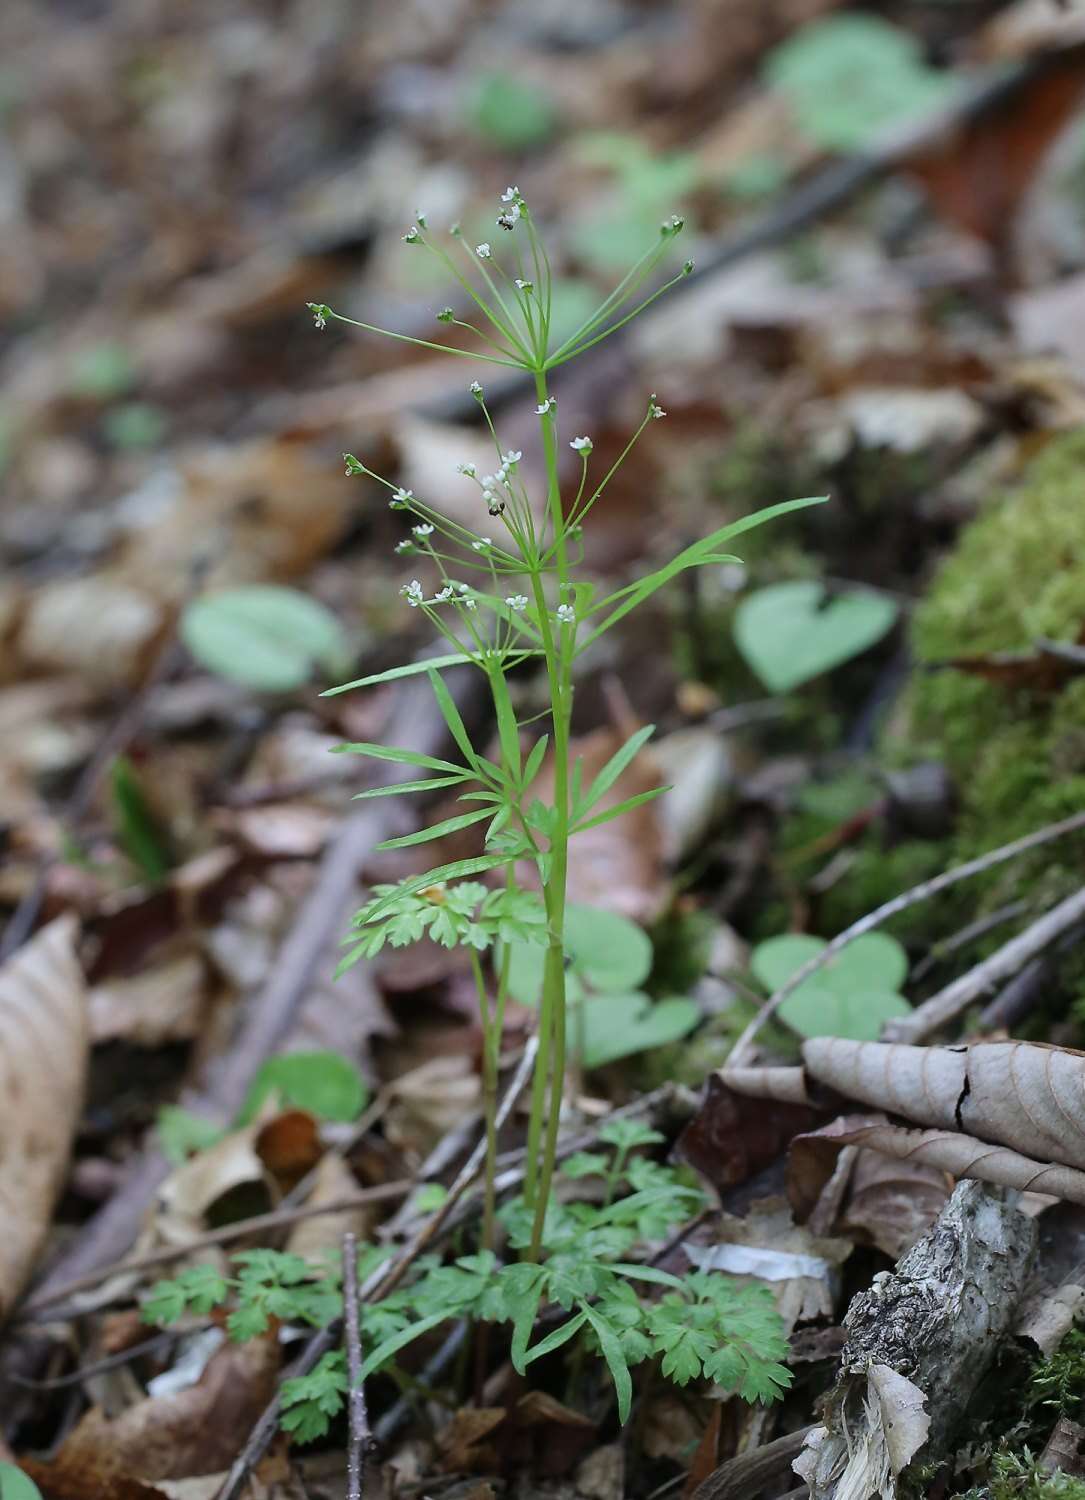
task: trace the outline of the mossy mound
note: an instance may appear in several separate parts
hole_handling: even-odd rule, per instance
[[[1045,690],[993,681],[939,664],[955,657],[1029,651],[1040,638],[1075,643],[1085,625],[1085,434],[1085,429],[1051,442],[1027,468],[1019,485],[989,506],[963,533],[939,570],[915,616],[911,633],[918,667],[902,724],[886,736],[889,755],[937,757],[948,766],[960,790],[961,815],[953,850],[956,859],[967,859],[1085,809],[1085,676],[1068,677],[1059,688]],[[1076,838],[1000,868],[980,883],[985,903],[1023,889],[1040,907],[1080,884],[1083,841]]]

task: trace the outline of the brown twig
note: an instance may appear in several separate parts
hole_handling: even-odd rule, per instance
[[[831,940],[823,950],[799,968],[783,986],[768,998],[740,1035],[729,1057],[728,1066],[745,1066],[752,1057],[754,1041],[762,1026],[774,1016],[787,998],[802,984],[853,941],[911,906],[927,900],[953,885],[1056,839],[1085,828],[1085,813],[1079,813],[987,853],[930,879],[895,897],[861,918]]]
[[[364,1460],[369,1441],[368,1419],[364,1383],[361,1377],[362,1359],[360,1340],[360,1317],[357,1244],[354,1233],[344,1234],[342,1250],[345,1339],[348,1367],[349,1389],[348,1402],[349,1440],[347,1454],[347,1500],[361,1500],[363,1489]]]
[[[960,1015],[967,1007],[1019,971],[1065,933],[1085,922],[1085,886],[1050,910],[973,968],[925,1001],[909,1014],[889,1021],[883,1029],[883,1036],[886,1041],[919,1043]]]
[[[206,1233],[184,1244],[172,1245],[142,1256],[110,1265],[35,1296],[17,1311],[14,1321],[27,1321],[58,1302],[99,1285],[115,1276],[131,1274],[170,1264],[191,1254],[269,1230],[285,1227],[315,1217],[344,1212],[367,1204],[403,1198],[414,1188],[414,1180],[404,1179],[371,1187],[322,1203],[276,1209]],[[60,1315],[52,1310],[48,1315],[52,1321]]]

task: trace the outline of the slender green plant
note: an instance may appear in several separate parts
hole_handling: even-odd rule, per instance
[[[529,1117],[525,1197],[533,1216],[527,1258],[539,1260],[553,1176],[566,1069],[566,891],[570,840],[581,833],[661,795],[665,786],[614,801],[611,790],[654,731],[651,725],[636,732],[586,786],[581,761],[569,754],[574,664],[587,648],[664,585],[687,569],[736,560],[720,550],[728,540],[753,526],[815,501],[803,499],[777,505],[718,529],[645,576],[603,597],[576,572],[583,559],[583,524],[649,424],[666,416],[654,394],[619,457],[600,478],[589,478],[593,441],[586,434],[567,441],[580,462],[573,495],[564,498],[560,477],[558,403],[549,386],[550,373],[612,336],[694,269],[691,259],[658,286],[656,273],[684,226],[678,215],[662,222],[657,240],[583,323],[562,339],[555,335],[550,261],[525,198],[514,185],[505,191],[496,223],[508,254],[486,241],[471,249],[456,226],[447,247],[419,213],[402,240],[435,256],[461,292],[463,316],[451,305],[437,313],[438,322],[474,335],[483,350],[452,347],[359,323],[324,304],[308,304],[320,329],[336,321],[452,355],[524,371],[533,378],[546,478],[544,503],[535,505],[521,477],[522,451],[503,448],[480,382],[470,384],[495,448],[495,470],[481,476],[469,462],[458,467],[480,487],[480,505],[500,533],[496,539],[452,520],[426,499],[383,478],[352,454],[345,455],[347,474],[369,476],[389,490],[391,507],[411,515],[414,524],[396,551],[425,565],[426,581],[414,577],[400,590],[410,607],[422,610],[452,652],[334,688],[337,693],[425,670],[462,764],[376,744],[344,745],[344,751],[401,763],[433,774],[399,785],[373,787],[364,797],[460,787],[459,800],[477,806],[416,833],[385,841],[383,849],[421,844],[484,822],[484,853],[378,889],[357,915],[342,969],[382,948],[428,937],[471,949],[484,1041],[484,1103],[488,1147],[483,1247],[493,1248],[497,1065],[508,985],[510,943],[537,941],[544,951],[537,1057]],[[440,673],[456,664],[470,664],[485,676],[493,702],[501,754],[495,763],[476,749]],[[510,670],[533,658],[544,665],[549,693],[549,728],[526,753],[506,680]],[[498,939],[503,946],[492,1001],[481,956]],[[542,891],[542,907],[518,882],[520,862],[534,865]],[[531,791],[550,748],[552,796],[545,802]],[[502,872],[504,887],[493,892],[475,881],[453,882],[487,872]]]
[[[402,239],[435,255],[480,316],[472,322],[449,306],[437,314],[440,323],[472,333],[485,348],[478,353],[389,332],[392,338],[531,374],[547,482],[537,505],[521,477],[522,452],[503,449],[480,383],[470,385],[496,450],[494,473],[459,466],[477,485],[493,536],[463,525],[420,496],[375,474],[357,456],[345,455],[347,473],[375,479],[412,524],[396,551],[418,560],[418,574],[401,588],[409,607],[422,611],[449,651],[329,690],[343,692],[425,672],[459,759],[447,759],[374,743],[345,744],[342,751],[409,767],[417,779],[369,787],[361,798],[454,790],[466,810],[379,847],[410,847],[482,824],[483,852],[376,889],[354,918],[339,971],[390,946],[428,939],[469,951],[482,1025],[486,1168],[481,1249],[445,1265],[439,1255],[420,1256],[397,1288],[361,1310],[365,1374],[383,1370],[407,1390],[418,1384],[396,1364],[404,1347],[450,1320],[511,1323],[510,1358],[519,1371],[569,1345],[569,1379],[575,1387],[584,1353],[600,1355],[612,1375],[621,1421],[631,1409],[631,1365],[658,1358],[662,1375],[680,1384],[702,1376],[750,1400],[775,1398],[789,1381],[780,1319],[768,1289],[716,1273],[677,1277],[647,1262],[641,1249],[699,1211],[704,1195],[680,1172],[645,1154],[663,1138],[641,1123],[614,1119],[598,1133],[602,1150],[566,1162],[563,1202],[553,1192],[566,1069],[566,967],[577,941],[566,929],[569,846],[574,837],[660,795],[662,787],[622,798],[620,780],[653,731],[637,730],[590,781],[569,744],[577,657],[635,608],[686,569],[736,560],[721,550],[730,537],[812,501],[782,503],[714,531],[644,576],[604,596],[581,575],[583,524],[648,424],[666,416],[654,395],[620,456],[601,477],[589,476],[592,440],[579,435],[567,442],[579,462],[579,481],[568,496],[560,485],[558,404],[549,387],[549,373],[621,329],[693,266],[657,286],[655,274],[683,225],[677,216],[663,222],[657,242],[576,330],[560,340],[554,332],[550,264],[523,195],[509,187],[497,220],[507,255],[485,242],[471,250],[454,229],[451,250],[432,236],[421,214]],[[154,1287],[143,1308],[148,1321],[171,1322],[227,1305],[230,1336],[247,1339],[271,1330],[275,1319],[324,1326],[342,1310],[339,1270],[262,1249],[235,1256],[233,1276],[204,1265]],[[537,1057],[532,1085],[523,1195],[499,1206],[496,1202],[498,1064],[514,957],[526,945],[542,948]],[[341,1354],[327,1354],[311,1373],[284,1384],[285,1426],[303,1440],[320,1436],[343,1405],[348,1379]],[[492,699],[499,746],[495,760],[477,750],[442,676],[445,669],[463,664],[482,673]],[[548,728],[527,747],[510,695],[507,675],[526,660],[542,664],[548,686]],[[366,1247],[358,1270],[363,1283],[389,1252]],[[318,328],[346,319],[324,304],[310,304]],[[498,1225],[518,1259],[503,1264],[496,1253]],[[521,874],[533,867],[540,896]]]

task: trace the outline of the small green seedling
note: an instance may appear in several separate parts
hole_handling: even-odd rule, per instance
[[[836,1036],[853,1040],[877,1040],[884,1022],[910,1012],[911,1006],[898,991],[908,972],[907,956],[899,943],[887,934],[873,932],[858,937],[790,995],[779,1008],[778,1016],[803,1037]],[[779,989],[809,960],[825,950],[826,941],[812,935],[790,934],[769,939],[755,947],[749,967],[770,993]]]
[[[566,935],[567,974],[566,987],[573,1049],[583,1067],[589,1069],[683,1038],[696,1026],[700,1017],[695,1001],[677,997],[654,1001],[640,988],[652,967],[652,944],[642,929],[619,915],[574,903],[567,910]],[[515,944],[510,958],[509,993],[523,1005],[538,1006],[544,975],[544,952],[537,946]]]

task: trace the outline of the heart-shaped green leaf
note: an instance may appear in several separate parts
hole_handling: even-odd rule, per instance
[[[254,1118],[265,1098],[276,1091],[286,1104],[327,1120],[352,1121],[360,1114],[368,1099],[368,1092],[355,1067],[336,1053],[328,1051],[307,1051],[286,1054],[269,1059],[258,1071],[239,1116],[239,1124],[246,1124]]]
[[[587,997],[571,1018],[570,1032],[575,1044],[582,1039],[582,1065],[589,1069],[680,1039],[688,1034],[698,1023],[700,1016],[699,1008],[693,1000],[677,997],[654,1002],[642,991],[623,994],[596,994]]]
[[[780,1018],[803,1036],[838,1036],[854,1040],[877,1040],[883,1021],[907,1013],[912,1007],[897,991],[907,972],[907,958],[901,945],[888,935],[872,932],[854,940],[785,1000],[779,1011]],[[771,993],[779,989],[795,972],[827,946],[823,939],[808,935],[792,934],[770,939],[758,945],[751,958],[751,970]]]
[[[567,998],[570,1004],[581,998],[586,985],[597,991],[615,993],[633,991],[648,976],[652,961],[652,944],[646,933],[635,924],[617,914],[584,905],[573,904],[566,909],[565,948],[567,959]],[[541,994],[546,949],[538,945],[518,944],[513,947],[510,963],[509,990],[521,1004],[536,1006]]]
[[[768,586],[749,595],[737,608],[734,624],[735,641],[745,660],[771,692],[785,692],[845,662],[873,645],[892,627],[898,612],[896,603],[882,594],[860,589],[830,597],[822,584],[807,579]]]
[[[35,1483],[21,1470],[5,1462],[0,1462],[0,1500],[42,1500],[41,1494]]]
[[[194,600],[183,612],[180,629],[185,643],[200,665],[222,677],[261,691],[290,691],[307,683],[318,665],[334,676],[344,672],[349,655],[340,625],[325,607],[295,590],[274,586],[255,586],[215,592]]]

